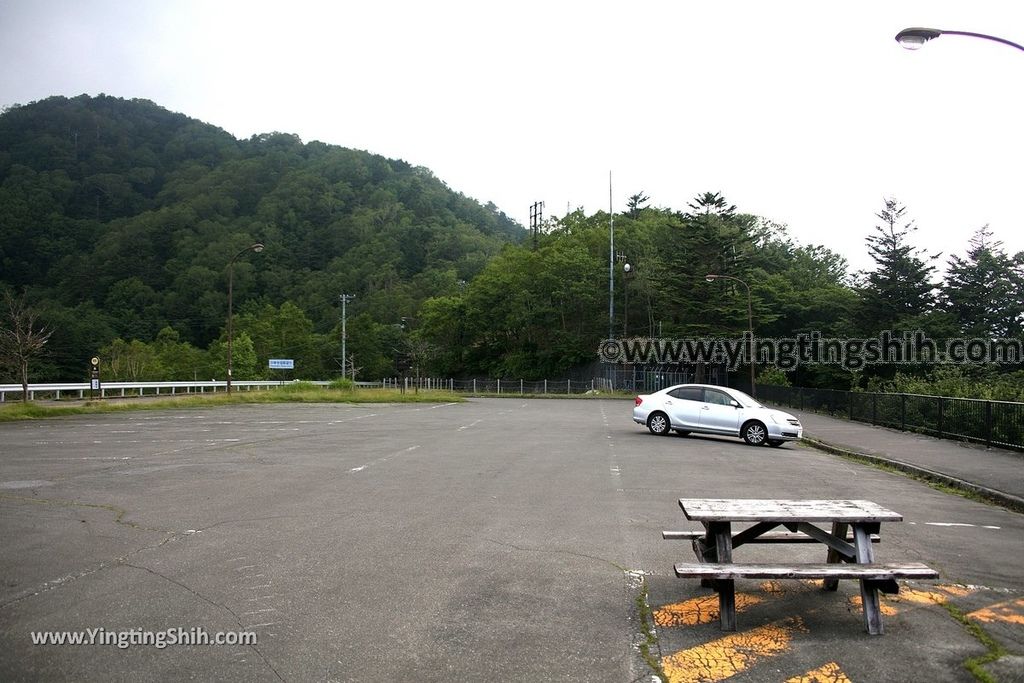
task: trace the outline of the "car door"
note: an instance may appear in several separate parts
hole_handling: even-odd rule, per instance
[[[700,411],[699,426],[702,431],[731,434],[738,434],[739,427],[740,409],[733,405],[734,401],[730,395],[723,391],[715,389],[705,388]]]
[[[694,430],[698,428],[702,402],[702,391],[700,387],[687,387],[683,386],[670,391],[664,405],[670,416],[670,421],[673,428],[689,429]]]

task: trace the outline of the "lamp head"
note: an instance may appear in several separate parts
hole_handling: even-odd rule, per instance
[[[250,247],[254,252],[259,253],[263,251],[264,249],[264,244],[260,243],[255,243]]]
[[[915,50],[921,47],[928,41],[941,35],[942,31],[935,29],[914,27],[904,29],[897,34],[895,38],[898,43],[906,49]]]
[[[707,282],[711,282],[715,281],[718,277],[718,276],[713,274],[709,274],[707,275],[706,275],[705,279]]]

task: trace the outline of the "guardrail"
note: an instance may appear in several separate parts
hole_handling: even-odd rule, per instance
[[[757,389],[759,399],[801,410],[820,412],[881,426],[926,434],[937,437],[1024,451],[1024,403],[947,397],[913,394],[895,394],[759,385]]]
[[[388,378],[378,382],[356,382],[356,386],[401,389],[434,389],[476,394],[531,394],[535,395],[556,394],[579,394],[595,391],[607,391],[611,389],[611,381],[600,377],[585,381],[567,379],[530,381],[519,379],[475,379],[459,380],[448,378],[422,377]],[[37,383],[28,385],[28,399],[33,401],[43,399],[61,400],[90,398],[94,395],[99,398],[211,393],[226,391],[226,381],[209,380],[205,381],[125,382],[103,382],[99,390],[91,391],[89,382],[67,383]],[[233,390],[244,391],[263,390],[292,383],[278,380],[246,381],[232,380]],[[0,384],[0,403],[15,399],[21,400],[23,390],[21,384]],[[331,385],[330,381],[310,381],[306,383],[322,386]]]
[[[385,388],[406,389],[420,388],[425,389],[435,389],[474,394],[501,394],[536,395],[557,394],[561,395],[586,393],[596,391],[611,391],[612,383],[603,377],[584,381],[567,379],[553,380],[533,380],[492,378],[488,379],[462,379],[422,377],[418,378],[407,377],[405,378],[385,378],[382,383]]]
[[[99,390],[90,390],[90,382],[66,383],[29,383],[28,388],[28,399],[32,401],[43,399],[84,399],[92,397],[105,398],[118,397],[213,393],[226,391],[226,381],[209,380],[205,381],[127,382],[102,382]],[[232,380],[232,389],[242,391],[264,390],[290,383],[276,380],[250,381]],[[11,400],[11,394],[18,400],[22,400],[23,388],[21,384],[0,384],[0,403]],[[356,382],[357,386],[380,387],[382,382]],[[308,383],[324,386],[330,385],[329,381],[317,381]]]

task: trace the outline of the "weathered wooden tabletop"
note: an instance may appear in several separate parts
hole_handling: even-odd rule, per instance
[[[801,500],[779,499],[693,499],[683,498],[678,501],[687,519],[703,522],[740,522],[744,521],[759,522],[766,521],[789,522],[793,521],[858,523],[890,521],[902,521],[902,515],[866,500]]]

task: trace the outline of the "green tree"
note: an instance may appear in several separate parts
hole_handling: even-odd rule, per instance
[[[186,342],[181,341],[179,332],[172,327],[164,327],[158,334],[152,345],[156,354],[158,363],[165,373],[161,379],[169,381],[183,381],[196,380],[207,375],[208,360],[206,352],[193,346]]]
[[[107,379],[117,381],[153,381],[165,379],[166,373],[160,362],[159,355],[155,347],[136,339],[128,342],[118,337],[108,345],[100,349],[99,356],[108,375]]]
[[[906,219],[906,208],[898,203],[896,199],[885,199],[883,209],[875,215],[882,221],[867,238],[868,252],[876,264],[874,269],[862,275],[858,291],[860,299],[858,320],[863,334],[873,336],[885,330],[906,330],[925,326],[927,316],[935,308],[937,284],[931,280],[936,268],[931,264],[937,257],[914,247],[909,239],[917,229],[913,221]]]
[[[307,377],[316,377],[324,375],[326,370],[321,364],[312,322],[302,310],[290,301],[286,301],[278,307],[267,304],[246,309],[235,321],[235,331],[248,335],[261,368],[266,369],[270,358],[294,359],[296,371]],[[262,370],[255,375],[270,376]]]
[[[965,259],[956,255],[949,258],[947,272],[941,295],[941,306],[954,318],[958,333],[972,337],[1013,337],[1021,335],[1024,322],[1024,251],[1011,258],[1002,248],[1002,243],[994,239],[987,225],[976,231],[970,240]]]

